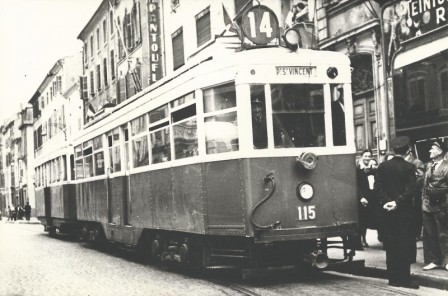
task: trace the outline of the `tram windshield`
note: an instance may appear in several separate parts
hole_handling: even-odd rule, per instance
[[[264,149],[268,147],[268,124],[272,124],[273,139],[275,148],[316,147],[326,147],[325,118],[324,93],[324,84],[272,84],[270,87],[270,103],[267,99],[264,85],[251,85],[251,98],[253,143],[254,149]],[[336,146],[341,145],[345,145],[345,116],[335,116],[342,106],[338,103],[338,106],[331,104],[333,121],[332,123],[333,127],[337,126],[337,130],[334,130],[333,144]],[[341,102],[334,98],[332,102]],[[272,110],[270,119],[268,110]],[[338,140],[340,134],[344,140]],[[271,108],[266,108],[269,103]]]

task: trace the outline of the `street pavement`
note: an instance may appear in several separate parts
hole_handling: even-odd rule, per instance
[[[356,251],[356,254],[354,258],[355,261],[364,261],[364,268],[347,269],[343,268],[338,271],[350,273],[357,275],[373,277],[384,279],[387,279],[386,270],[386,255],[381,242],[378,241],[376,230],[368,230],[366,236],[369,247],[365,247],[363,251]],[[420,285],[441,290],[448,290],[448,271],[443,269],[438,269],[427,271],[423,271],[423,267],[426,265],[423,258],[423,244],[420,240],[417,244],[417,252],[416,263],[411,265],[411,269],[412,277],[420,283]],[[29,222],[25,220],[7,221],[3,218],[3,223],[26,224],[40,224],[40,221],[33,216]],[[342,256],[342,251],[339,249],[329,249],[329,257],[336,260]]]
[[[360,275],[376,277],[387,279],[386,270],[386,255],[382,243],[377,240],[377,231],[368,229],[366,239],[369,246],[362,251],[357,251],[354,260],[365,260],[365,268],[359,269],[355,269],[353,273]],[[438,269],[427,271],[423,271],[423,267],[425,266],[423,254],[423,244],[420,240],[417,244],[417,252],[416,263],[411,265],[411,271],[412,277],[420,283],[420,285],[437,289],[448,290],[448,271],[444,269]],[[339,258],[341,255],[341,250],[330,250],[329,255],[330,258]]]

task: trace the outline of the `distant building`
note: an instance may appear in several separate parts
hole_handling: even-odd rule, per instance
[[[84,45],[82,66],[83,74],[81,86],[83,90],[84,110],[84,120],[86,124],[95,122],[104,116],[110,109],[132,97],[136,93],[149,85],[149,53],[148,34],[149,30],[147,21],[148,9],[147,1],[139,0],[104,0],[78,36]]]
[[[72,174],[67,164],[73,154],[73,150],[69,143],[83,127],[82,120],[83,116],[82,101],[80,97],[79,77],[82,75],[82,52],[63,58],[56,62],[42,82],[29,102],[33,107],[34,122],[33,123],[34,145],[34,183],[36,187],[44,186],[47,187],[51,184],[69,179]]]

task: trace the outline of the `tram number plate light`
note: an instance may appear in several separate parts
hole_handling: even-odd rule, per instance
[[[314,220],[316,217],[316,209],[315,205],[312,205],[308,206],[299,206],[298,209],[298,219],[299,221],[310,220]]]

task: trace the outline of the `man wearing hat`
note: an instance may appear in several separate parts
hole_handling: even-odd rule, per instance
[[[377,170],[375,178],[375,188],[379,195],[382,208],[380,221],[383,222],[382,228],[384,247],[386,251],[386,261],[389,284],[393,286],[419,289],[419,284],[411,280],[410,273],[410,267],[411,263],[415,262],[416,246],[413,223],[409,223],[414,220],[413,201],[417,188],[417,184],[414,166],[404,159],[404,155],[407,151],[409,146],[409,137],[399,137],[391,141],[391,147],[396,155],[393,158],[380,164]]]
[[[448,163],[444,158],[447,151],[447,143],[437,140],[433,142],[429,151],[432,162],[429,163],[426,170],[422,198],[423,220],[423,237],[424,257],[425,263],[429,263],[422,270],[429,270],[437,268],[442,268],[448,270],[448,178]]]

